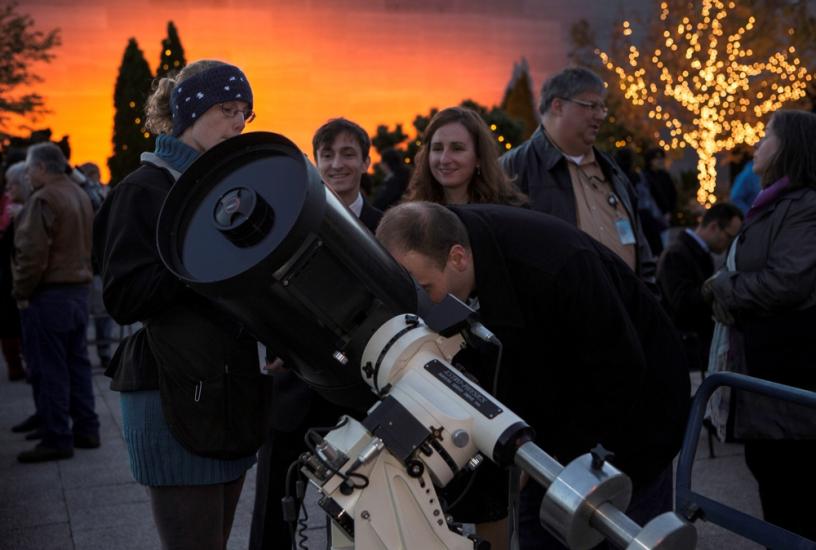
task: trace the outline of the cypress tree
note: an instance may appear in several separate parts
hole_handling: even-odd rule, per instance
[[[172,72],[177,72],[183,68],[186,64],[183,47],[180,40],[176,27],[172,21],[168,21],[167,28],[167,35],[162,41],[162,46],[160,54],[160,58],[156,73],[157,78],[163,77]]]
[[[522,140],[528,139],[539,125],[539,118],[532,90],[532,80],[529,73],[529,67],[526,59],[522,58],[522,60],[514,66],[513,74],[506,90],[501,106],[508,116],[523,123],[523,128],[521,136]]]
[[[125,50],[116,83],[114,94],[114,105],[115,109],[113,143],[113,155],[107,159],[111,175],[111,185],[115,185],[139,166],[139,157],[142,152],[153,149],[155,138],[145,130],[145,106],[153,78],[148,64],[135,39],[131,37]]]
[[[371,143],[377,153],[381,155],[386,150],[392,148],[397,148],[409,138],[404,132],[401,124],[396,124],[394,130],[390,130],[388,126],[382,124],[377,126],[375,135],[371,137]]]

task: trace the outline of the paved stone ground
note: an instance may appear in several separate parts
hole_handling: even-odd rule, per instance
[[[121,417],[118,395],[108,389],[109,380],[95,366],[94,377],[97,410],[101,423],[102,448],[93,450],[78,450],[72,460],[29,465],[16,462],[17,453],[34,446],[19,434],[13,434],[9,428],[34,412],[30,386],[23,382],[8,383],[4,363],[0,368],[0,550],[130,550],[159,548],[158,538],[152,522],[147,495],[142,487],[133,481],[130,475],[126,450],[121,434]],[[693,473],[693,489],[752,515],[760,515],[755,484],[745,467],[741,446],[715,443],[715,458],[709,458],[706,442],[702,438]],[[247,549],[254,492],[255,468],[248,472],[228,547],[232,550]],[[717,526],[698,522],[699,550],[756,549],[760,547]],[[318,549],[325,548],[325,519],[314,506],[314,498],[310,498],[309,548]]]

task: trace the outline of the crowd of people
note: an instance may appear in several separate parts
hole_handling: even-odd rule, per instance
[[[673,507],[672,460],[679,451],[688,414],[691,370],[740,372],[816,391],[815,350],[808,332],[816,313],[816,115],[799,111],[777,111],[749,167],[756,179],[742,173],[733,190],[733,203],[717,203],[703,214],[696,227],[671,228],[679,197],[660,148],[646,150],[640,163],[631,149],[605,154],[594,145],[608,113],[605,82],[590,70],[569,67],[549,78],[542,87],[539,106],[541,124],[526,142],[500,156],[494,137],[479,114],[462,106],[440,110],[426,126],[411,174],[395,149],[382,154],[386,179],[370,201],[361,189],[371,162],[369,136],[361,126],[345,118],[330,119],[315,132],[308,170],[323,181],[437,303],[450,293],[470,305],[503,343],[502,369],[467,354],[457,364],[539,431],[535,442],[564,464],[600,443],[614,454],[611,461],[634,481],[628,515],[642,524]],[[289,465],[305,450],[303,439],[309,427],[332,425],[341,414],[361,415],[328,403],[270,351],[259,361],[257,344],[240,323],[184,286],[162,263],[154,234],[163,200],[176,180],[203,152],[242,132],[255,117],[250,79],[235,65],[203,59],[157,81],[147,106],[146,128],[157,136],[155,150],[141,154],[141,165],[104,197],[97,168],[89,163],[73,169],[56,144],[30,146],[23,161],[7,166],[0,209],[2,345],[10,380],[29,379],[37,412],[13,428],[41,441],[17,457],[23,463],[71,458],[74,448],[97,448],[100,444],[86,340],[88,320],[93,318],[100,360],[121,399],[123,430],[133,478],[148,489],[154,520],[164,548],[225,549],[246,471],[257,463],[256,494],[250,541],[251,550],[292,547],[293,524],[284,520]],[[745,442],[747,465],[758,481],[763,511],[768,520],[815,540],[814,526],[781,489],[795,483],[813,489],[813,476],[802,475],[816,458],[816,414],[736,392],[724,436]],[[476,524],[477,533],[498,549],[507,547],[510,474],[487,463],[453,487],[467,486],[472,495],[447,511],[457,520]],[[527,479],[521,481],[519,539],[524,550],[562,548],[540,524],[537,511],[545,489]],[[110,317],[120,324],[141,326],[110,352]],[[214,429],[225,425],[223,402],[241,430]],[[192,407],[182,395],[210,400],[205,407]]]

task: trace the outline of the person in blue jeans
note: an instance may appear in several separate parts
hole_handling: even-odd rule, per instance
[[[37,410],[41,423],[42,441],[35,447],[18,455],[19,462],[28,463],[71,458],[75,448],[99,448],[99,422],[96,414],[86,340],[89,284],[92,278],[91,259],[92,207],[86,194],[66,176],[66,160],[60,149],[51,142],[33,145],[27,152],[26,169],[33,191],[18,217],[14,241],[13,293],[20,309],[25,354],[36,391]]]

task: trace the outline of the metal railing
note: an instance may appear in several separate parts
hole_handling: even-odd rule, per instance
[[[782,548],[792,550],[814,550],[815,542],[777,526],[713,500],[691,490],[691,475],[707,402],[719,387],[729,387],[763,395],[816,409],[816,393],[736,373],[715,373],[706,377],[693,398],[689,420],[679,458],[676,475],[676,511],[691,521],[702,519],[770,548]]]

